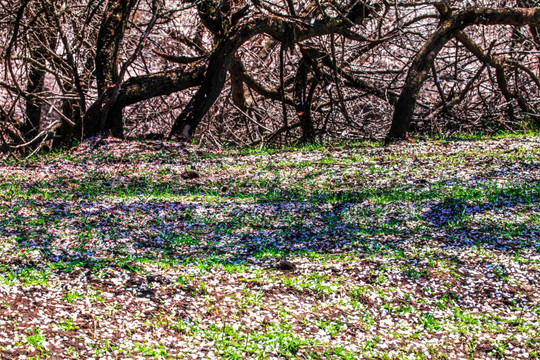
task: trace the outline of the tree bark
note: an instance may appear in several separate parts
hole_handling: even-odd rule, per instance
[[[239,27],[233,27],[225,37],[218,40],[214,50],[210,57],[204,80],[200,88],[175,121],[168,137],[179,136],[188,139],[192,137],[202,119],[217,99],[225,84],[227,74],[234,54],[246,41],[255,36],[264,33],[289,46],[312,37],[326,35],[332,33],[342,33],[354,25],[361,23],[373,10],[361,2],[353,1],[346,18],[328,18],[316,21],[310,26],[273,17],[258,18]]]
[[[30,140],[38,134],[41,123],[42,113],[42,103],[35,97],[28,97],[26,101],[26,107],[25,111],[26,115],[26,121],[24,126],[20,129],[26,141]],[[28,75],[28,81],[26,89],[28,94],[39,95],[43,92],[44,88],[45,75],[46,73],[42,68],[33,63],[31,63]],[[46,50],[41,46],[36,46],[30,54],[31,58],[37,62],[42,63],[46,60],[42,57]]]
[[[219,41],[216,49],[210,57],[209,62],[204,79],[199,89],[181,113],[176,119],[170,132],[169,136],[180,136],[187,139],[191,138],[201,120],[217,99],[225,84],[226,80],[226,76],[234,54],[240,45],[247,40],[242,32],[240,32],[232,36]]]
[[[506,64],[504,58],[500,57],[495,57],[484,53],[483,49],[468,36],[463,31],[456,33],[456,39],[459,41],[484,64],[489,65],[495,69],[497,82],[500,90],[508,103],[515,98],[522,111],[526,112],[532,116],[538,126],[540,123],[540,118],[537,113],[537,110],[530,104],[529,104],[525,98],[515,91],[511,90],[509,86],[505,71]]]
[[[127,106],[159,96],[164,96],[196,86],[201,85],[204,77],[204,72],[205,68],[199,66],[188,71],[183,67],[178,67],[174,69],[158,73],[133,77],[121,84],[119,93],[114,106],[120,110]],[[85,138],[90,137],[96,134],[100,131],[99,122],[94,121],[90,121],[84,126]],[[98,100],[88,109],[86,118],[93,119],[98,118],[101,110],[102,103]],[[112,87],[106,91],[113,92]],[[104,96],[109,97],[109,93]]]
[[[297,115],[300,121],[300,125],[302,130],[302,136],[300,141],[303,143],[313,143],[315,140],[315,129],[312,118],[312,113],[311,111],[314,93],[320,81],[320,74],[315,74],[315,76],[308,80],[308,76],[312,67],[317,65],[312,63],[313,59],[309,59],[304,56],[300,60],[295,78],[295,106]]]
[[[386,142],[405,137],[409,129],[418,95],[428,75],[433,62],[437,55],[448,41],[452,39],[457,33],[472,25],[509,25],[520,26],[540,24],[540,8],[518,8],[514,9],[504,8],[500,9],[474,8],[456,14],[446,13],[441,23],[416,55],[413,60],[406,78],[402,91],[395,108],[391,127],[386,139]]]
[[[136,0],[109,0],[101,26],[98,34],[96,54],[96,78],[98,95],[102,103],[106,103],[106,94],[108,89],[115,86],[118,82],[118,61],[119,50],[123,40],[128,19],[137,2]],[[123,128],[122,109],[113,104],[105,113],[101,111],[94,113],[92,118],[87,118],[87,127],[89,122],[97,122],[100,126],[90,126],[90,130],[99,129],[99,131],[111,130],[113,135],[117,137],[123,137]]]
[[[36,28],[32,29],[29,38],[29,45],[31,49],[30,54],[32,61],[29,65],[27,86],[25,91],[30,95],[26,100],[26,107],[25,111],[26,119],[24,126],[20,129],[24,137],[24,141],[29,141],[38,135],[41,126],[42,114],[42,108],[43,104],[38,98],[44,90],[46,71],[47,58],[48,50],[55,47],[56,41],[56,37],[45,30],[44,19],[40,17],[37,19]]]
[[[243,77],[244,69],[242,62],[238,54],[235,54],[229,70],[230,76],[232,98],[233,104],[239,113],[234,120],[236,122],[242,122],[246,126],[247,134],[251,141],[254,141],[253,132],[249,130],[249,116],[250,108],[248,105],[248,99],[251,99],[244,83]]]
[[[531,24],[529,27],[530,30],[534,40],[535,41],[536,49],[540,51],[540,25]],[[537,7],[540,3],[536,0],[519,0],[518,2],[518,6],[528,8],[532,8]],[[540,55],[538,57],[540,60]]]

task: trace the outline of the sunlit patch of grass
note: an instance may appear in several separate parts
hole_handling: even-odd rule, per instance
[[[305,276],[285,277],[280,280],[285,285],[301,291],[310,291],[322,296],[332,294],[338,291],[339,287],[340,287],[339,283],[330,280],[328,276],[315,273]]]
[[[169,355],[164,345],[145,342],[140,342],[138,343],[134,343],[132,352],[135,354],[140,354],[152,358],[167,358]]]
[[[73,319],[67,318],[66,319],[62,318],[60,322],[56,325],[58,326],[64,330],[66,332],[68,332],[76,330],[80,328],[75,322]]]
[[[40,329],[36,328],[36,329],[26,331],[29,335],[25,336],[25,341],[28,346],[30,351],[37,350],[41,356],[45,356],[47,352],[47,343],[45,337],[42,333]]]
[[[11,286],[17,283],[21,285],[26,287],[33,286],[42,286],[46,287],[50,285],[49,282],[50,270],[44,269],[25,268],[18,270],[9,270],[0,275],[0,279],[7,285]]]
[[[289,325],[285,322],[272,322],[264,326],[264,330],[258,331],[244,331],[239,324],[227,324],[217,325],[211,324],[206,330],[202,331],[204,336],[214,341],[216,351],[219,355],[229,358],[242,359],[247,355],[254,356],[267,356],[271,354],[286,357],[295,357],[303,347],[308,348],[317,344],[318,342],[312,339],[302,337],[294,333]]]

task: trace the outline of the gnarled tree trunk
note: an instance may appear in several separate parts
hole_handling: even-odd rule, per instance
[[[443,19],[441,23],[414,58],[407,75],[402,91],[395,108],[391,128],[387,136],[387,142],[396,139],[405,137],[409,129],[418,95],[429,73],[433,62],[437,55],[447,42],[451,40],[457,33],[474,24],[491,25],[502,24],[519,26],[532,25],[540,25],[540,8],[496,9],[476,8],[453,14],[447,9],[442,9]]]
[[[91,136],[103,131],[110,130],[113,136],[119,137],[123,137],[123,130],[122,107],[112,104],[107,104],[111,94],[108,90],[116,86],[121,79],[118,78],[118,60],[119,52],[124,36],[127,23],[137,1],[135,0],[109,0],[98,34],[95,65],[96,67],[96,79],[99,99],[98,100],[99,105],[88,111],[85,121],[84,127],[85,137]]]

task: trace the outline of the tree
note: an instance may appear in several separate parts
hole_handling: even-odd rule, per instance
[[[410,131],[438,131],[486,128],[493,125],[511,127],[523,121],[539,122],[538,32],[540,15],[536,1],[482,1],[483,7],[461,2],[360,1],[352,0],[301,2],[290,0],[282,2],[194,0],[181,4],[167,0],[54,0],[0,0],[1,39],[4,51],[0,65],[0,96],[2,149],[33,149],[53,140],[53,146],[61,146],[102,133],[122,137],[156,130],[171,137],[193,138],[219,145],[223,143],[246,144],[299,141],[306,142],[347,137],[403,138]]]
[[[434,59],[441,50],[451,39],[456,37],[483,62],[493,66],[497,69],[497,75],[499,86],[506,99],[519,98],[524,111],[528,111],[535,115],[537,111],[523,99],[512,93],[509,89],[505,78],[503,60],[493,60],[481,55],[481,49],[469,41],[463,31],[468,27],[474,25],[497,25],[501,24],[519,26],[530,25],[535,26],[540,24],[540,8],[496,9],[479,8],[469,9],[455,13],[448,6],[441,5],[437,6],[441,14],[441,21],[435,32],[430,36],[422,48],[413,59],[399,99],[396,105],[391,128],[387,139],[404,137],[408,130],[419,92],[433,65]]]

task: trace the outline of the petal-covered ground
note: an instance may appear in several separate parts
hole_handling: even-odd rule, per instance
[[[221,152],[170,142],[131,142],[108,139],[93,139],[68,152],[0,166],[0,359],[130,358],[397,359],[540,358],[540,136],[530,135],[504,138],[406,143],[383,147],[376,143],[280,150],[242,150]]]

